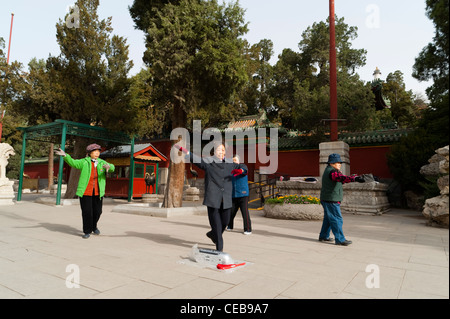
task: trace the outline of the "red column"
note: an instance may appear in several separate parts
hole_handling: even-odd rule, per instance
[[[7,64],[9,64],[10,51],[11,43],[12,33],[13,23],[14,13],[11,13],[11,22],[10,33],[8,49],[7,60]]]
[[[334,0],[329,0],[330,12],[329,22],[330,26],[330,80],[330,127],[331,141],[337,141],[338,139],[337,104],[337,78],[336,55],[335,32],[335,17]]]

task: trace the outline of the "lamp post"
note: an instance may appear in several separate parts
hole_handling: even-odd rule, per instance
[[[338,141],[338,134],[337,101],[337,77],[336,54],[335,31],[335,17],[334,0],[329,0],[329,8],[330,14],[329,18],[330,38],[330,51],[329,55],[330,73],[330,132],[331,141]]]

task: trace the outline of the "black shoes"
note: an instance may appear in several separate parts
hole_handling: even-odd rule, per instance
[[[353,243],[351,242],[353,241],[346,240],[342,242],[339,242],[335,241],[335,245],[347,246]],[[334,241],[334,239],[330,237],[331,238],[319,238],[319,241],[322,242],[330,242]]]
[[[96,229],[92,232],[96,235],[100,235],[100,233],[99,229]]]
[[[91,236],[90,235],[89,233],[85,233],[82,237],[83,239],[87,239]]]
[[[215,245],[216,243],[216,242],[213,237],[212,231],[210,231],[206,233],[206,236],[211,239],[211,240]]]
[[[336,245],[347,246],[353,243],[351,242],[353,241],[346,240],[342,242],[335,242]]]

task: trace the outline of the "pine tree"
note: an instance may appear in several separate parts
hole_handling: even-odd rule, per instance
[[[129,88],[131,84],[128,74],[133,64],[128,58],[128,46],[125,39],[116,35],[112,35],[111,18],[100,19],[97,13],[99,5],[99,0],[78,0],[75,5],[79,10],[79,23],[74,24],[66,23],[74,13],[70,13],[56,24],[56,38],[61,53],[57,56],[50,56],[46,61],[33,59],[30,63],[28,72],[24,72],[22,79],[15,86],[15,91],[20,93],[15,105],[15,111],[27,117],[30,125],[61,119],[104,127],[116,131],[124,131],[130,133],[134,131],[138,113],[132,106],[130,102]],[[79,171],[72,169],[66,194],[66,198],[72,198],[75,194]],[[85,148],[88,141],[83,138],[77,138],[73,141],[74,145],[73,155],[77,158],[85,156]]]
[[[143,58],[151,73],[152,101],[159,108],[169,108],[170,121],[173,129],[180,127],[184,128],[188,127],[188,121],[201,114],[204,125],[210,125],[219,119],[223,121],[229,119],[239,111],[239,105],[236,101],[237,92],[247,79],[243,54],[243,41],[240,37],[247,32],[247,26],[244,22],[244,10],[235,3],[219,5],[216,0],[203,1],[193,0],[182,0],[174,4],[166,4],[150,14],[142,13],[146,20],[147,49]],[[182,192],[184,176],[184,164],[170,163],[168,192],[165,203],[166,207],[180,207],[182,203]]]

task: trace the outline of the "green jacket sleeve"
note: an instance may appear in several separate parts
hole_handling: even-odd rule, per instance
[[[63,157],[64,161],[70,166],[77,169],[81,169],[83,166],[83,160],[76,160],[72,158],[69,154],[65,154],[67,155]]]
[[[105,163],[109,164],[110,166],[109,170],[106,172],[114,172],[115,170],[115,166],[112,164],[105,161]]]
[[[115,170],[115,166],[112,164],[102,159],[99,159],[99,164],[101,168],[101,172],[104,172],[102,173],[107,174],[109,172],[114,172]],[[102,167],[106,164],[110,165],[110,167],[108,171],[105,171],[107,170]]]

